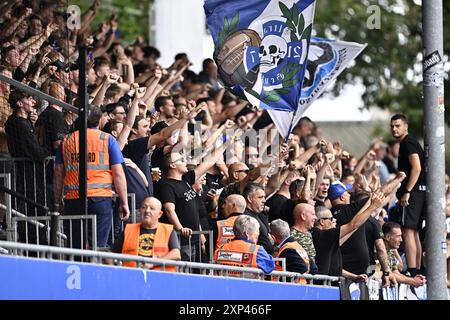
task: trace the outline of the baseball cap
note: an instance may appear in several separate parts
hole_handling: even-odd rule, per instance
[[[340,197],[344,193],[352,188],[352,186],[351,184],[345,185],[341,182],[339,181],[334,181],[330,186],[328,192],[328,197],[330,200],[334,200]]]

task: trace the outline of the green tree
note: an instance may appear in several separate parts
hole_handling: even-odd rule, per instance
[[[97,30],[100,24],[108,20],[111,16],[114,9],[117,13],[118,31],[122,43],[130,43],[134,42],[137,36],[141,36],[148,42],[149,21],[148,10],[151,1],[133,0],[103,0],[100,5],[98,14],[95,18],[91,26],[93,31]],[[78,5],[83,13],[92,5],[93,0],[71,0],[68,5]]]
[[[395,112],[403,112],[408,116],[411,122],[410,126],[413,133],[418,136],[422,136],[423,118],[422,59],[422,8],[418,0],[388,0],[380,1],[358,0],[321,0],[316,2],[316,6],[314,28],[319,36],[363,43],[368,43],[367,47],[357,59],[356,64],[338,80],[332,93],[338,94],[346,83],[361,83],[366,87],[363,96],[365,107],[375,106]],[[444,1],[444,36],[444,52],[448,54],[450,50],[450,35],[449,31],[450,17],[450,1]],[[374,12],[367,9],[372,5],[377,5],[380,11],[380,29],[369,29],[367,25],[368,19]],[[445,81],[446,92],[450,92],[449,81]],[[450,95],[448,93],[445,100],[447,107],[450,101]],[[450,123],[449,115],[447,110],[446,115],[446,123]]]

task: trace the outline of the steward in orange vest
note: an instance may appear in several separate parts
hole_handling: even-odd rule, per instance
[[[285,258],[286,264],[286,271],[296,272],[304,274],[309,272],[309,260],[306,250],[292,237],[288,237],[278,251],[276,258]],[[276,271],[282,271],[282,267],[279,261],[276,261]],[[306,280],[302,278],[298,278],[295,283],[307,284]]]
[[[232,241],[226,243],[215,251],[215,261],[219,264],[240,267],[245,267],[258,268],[262,270],[266,273],[270,273],[274,270],[275,266],[273,259],[262,246],[256,244],[259,234],[259,224],[256,219],[247,215],[240,215],[235,221],[233,228],[233,230],[236,236]],[[236,276],[240,276],[240,271],[228,272],[229,275]]]
[[[123,233],[119,240],[115,243],[113,251],[119,253],[133,255],[137,255],[150,258],[158,258],[170,260],[181,260],[180,247],[176,233],[172,225],[157,222],[162,214],[160,201],[153,197],[146,197],[143,202],[140,209],[142,219],[142,223],[132,224],[127,224]],[[143,267],[155,270],[163,270],[159,266],[146,263]],[[123,266],[134,267],[137,265],[135,261],[124,261]],[[166,266],[164,270],[168,271],[175,272],[177,267],[171,266]]]
[[[128,205],[126,178],[123,168],[124,159],[117,142],[114,137],[99,130],[99,124],[103,114],[100,108],[96,106],[92,106],[89,111],[88,120],[89,127],[86,131],[87,145],[86,151],[87,155],[87,207],[88,214],[96,216],[97,226],[97,247],[104,247],[108,246],[108,241],[112,226],[113,208],[112,188],[114,183],[114,189],[118,196],[119,202],[119,212],[121,220],[127,220],[130,212]],[[59,212],[63,197],[63,188],[65,195],[63,214],[67,216],[72,215],[80,215],[84,207],[83,203],[86,199],[80,199],[78,178],[79,172],[79,163],[85,160],[80,158],[79,130],[67,135],[61,144],[56,155],[53,181],[55,200],[55,210]],[[83,240],[81,224],[79,219],[73,219],[73,224],[65,223],[65,233],[70,235],[72,248],[85,249],[87,244]],[[91,245],[91,234],[89,230],[88,239]]]
[[[226,219],[217,221],[217,234],[216,249],[218,249],[222,246],[228,242],[230,242],[234,237],[233,227],[235,220],[239,217],[240,213],[235,213],[237,214],[233,214]]]
[[[109,151],[108,146],[109,134],[99,130],[87,129],[87,155],[88,159],[87,168],[87,197],[112,197],[113,178],[112,171],[110,167]],[[79,175],[79,131],[76,131],[66,136],[62,144],[62,155],[64,163],[65,173],[64,181],[65,199],[79,199],[79,183],[78,179]]]
[[[303,274],[309,272],[309,261],[308,254],[300,244],[296,241],[294,237],[290,236],[290,231],[289,224],[285,221],[281,219],[276,219],[271,222],[269,226],[270,228],[270,234],[278,248],[278,252],[275,258],[284,258],[285,260],[286,271]],[[308,282],[303,278],[299,278],[294,282],[305,284]],[[276,261],[277,271],[283,271],[281,266],[280,261]],[[272,277],[272,280],[278,281],[278,277]]]
[[[222,220],[218,220],[217,222],[213,227],[213,240],[216,245],[216,249],[219,249],[223,245],[233,239],[235,235],[233,230],[233,226],[235,221],[238,217],[244,213],[246,207],[246,203],[245,198],[241,195],[235,194],[231,194],[226,197],[223,204],[223,215],[226,217]]]

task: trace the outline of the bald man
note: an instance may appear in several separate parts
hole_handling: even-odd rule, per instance
[[[249,170],[248,166],[244,163],[237,162],[230,165],[228,169],[229,181],[228,185],[225,186],[219,196],[217,209],[218,215],[218,219],[224,219],[223,207],[225,199],[232,194],[241,194],[248,180],[248,176]]]
[[[162,204],[157,198],[151,197],[146,197],[143,201],[140,208],[140,212],[142,220],[141,223],[131,224],[127,224],[124,231],[114,245],[113,252],[152,258],[158,258],[170,260],[181,260],[179,240],[172,225],[158,222],[162,214]],[[150,269],[159,270],[159,267],[149,263],[145,263],[139,267]],[[132,261],[123,262],[123,266],[136,267],[136,262]],[[175,271],[175,267],[166,267],[165,271]]]
[[[248,166],[244,163],[238,162],[231,164],[228,169],[229,181],[230,183],[239,182],[243,180],[246,176],[249,171],[249,170]]]
[[[232,194],[226,198],[222,207],[225,219],[221,220],[218,220],[213,229],[213,240],[216,244],[216,249],[218,249],[224,244],[230,241],[234,238],[233,226],[235,221],[238,217],[244,213],[246,206],[246,202],[244,197],[240,195],[236,194]]]

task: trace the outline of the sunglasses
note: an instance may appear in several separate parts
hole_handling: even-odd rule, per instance
[[[234,171],[239,173],[240,172],[244,172],[248,174],[250,170],[248,169],[244,169],[242,170],[238,170]]]

